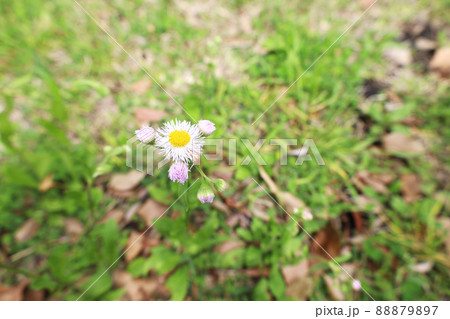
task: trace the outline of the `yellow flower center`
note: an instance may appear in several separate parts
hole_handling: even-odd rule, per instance
[[[172,146],[177,147],[183,147],[188,144],[191,138],[187,131],[179,130],[175,130],[169,134],[169,141]]]

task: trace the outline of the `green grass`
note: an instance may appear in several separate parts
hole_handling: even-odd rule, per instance
[[[365,100],[360,90],[368,78],[384,81],[391,76],[382,48],[397,46],[395,38],[402,32],[389,14],[403,5],[380,3],[351,30],[264,115],[252,126],[261,113],[340,36],[341,32],[363,9],[339,0],[315,19],[324,1],[293,4],[288,1],[216,1],[230,16],[229,20],[197,1],[190,10],[200,7],[199,23],[192,23],[190,14],[175,1],[113,1],[80,2],[196,119],[207,118],[216,123],[215,138],[247,138],[254,144],[259,138],[294,138],[300,147],[306,138],[313,138],[326,164],[320,167],[314,161],[295,166],[295,157],[289,157],[287,166],[279,166],[277,148],[266,143],[261,150],[267,172],[282,190],[290,192],[310,206],[315,218],[302,226],[313,235],[332,221],[339,224],[353,212],[360,212],[365,224],[361,242],[351,241],[342,229],[337,232],[347,252],[336,259],[346,268],[355,268],[354,275],[376,300],[430,300],[449,299],[448,263],[442,219],[448,218],[448,189],[437,171],[448,172],[449,102],[448,88],[436,76],[412,70],[414,78],[396,77],[392,88],[405,104],[399,111],[385,111],[386,95],[379,100]],[[31,278],[31,289],[45,290],[48,298],[75,300],[124,251],[130,231],[145,231],[144,221],[136,216],[128,226],[122,229],[114,222],[98,223],[110,207],[130,208],[139,198],[119,199],[106,190],[105,183],[92,178],[100,163],[106,173],[127,171],[122,147],[135,131],[134,108],[141,107],[164,110],[172,117],[190,119],[155,83],[143,94],[136,94],[132,84],[148,78],[72,1],[41,1],[21,0],[10,3],[0,2],[0,244],[0,282],[12,286],[22,279],[20,272]],[[197,184],[154,227],[161,236],[159,245],[128,263],[122,259],[82,297],[88,300],[116,300],[126,293],[113,285],[113,269],[124,269],[137,278],[165,276],[168,293],[156,299],[247,300],[289,300],[280,268],[306,259],[316,260],[309,247],[309,237],[276,205],[265,206],[268,222],[251,214],[262,200],[271,200],[249,177],[264,185],[254,161],[250,165],[232,167],[233,175],[223,195],[249,211],[248,227],[226,225],[227,215],[211,206],[200,205],[195,197]],[[334,277],[346,299],[370,300],[365,293],[351,291],[351,282],[333,262],[322,259],[310,269],[310,300],[331,299],[322,275]],[[380,141],[387,132],[419,133],[430,144],[425,156],[392,156],[380,148]],[[181,191],[167,180],[167,168],[141,181],[151,197],[170,204]],[[362,171],[395,175],[386,195],[378,193],[368,186],[361,190],[356,187],[351,178]],[[423,198],[409,205],[403,199],[398,175],[411,172],[420,176]],[[14,232],[30,217],[40,225],[36,235],[24,242],[15,241]],[[78,218],[86,230],[76,241],[69,240],[64,227],[64,218]],[[217,253],[218,245],[233,238],[239,238],[245,245],[226,254]],[[250,18],[251,32],[239,31],[239,18],[257,7],[259,11]],[[195,227],[186,232],[186,220],[176,214],[185,210],[188,201],[191,208]],[[424,7],[418,4],[395,21],[413,21]],[[42,193],[38,188],[41,182],[51,174],[57,186]],[[433,268],[424,274],[413,270],[413,266],[424,261],[432,261]],[[240,270],[253,268],[268,269],[265,276],[250,277]],[[361,194],[379,203],[380,211],[373,205],[363,206],[356,204]],[[446,21],[439,14],[440,2],[430,3],[433,19]],[[411,128],[402,121],[410,115],[421,119],[423,123]],[[202,163],[209,175],[218,170],[219,162]],[[237,164],[249,154],[238,142]],[[356,128],[363,118],[368,127],[361,134]],[[320,21],[329,23],[330,28],[323,32]],[[186,72],[191,72],[195,83],[188,81]],[[98,105],[111,98],[104,110]],[[242,208],[232,213],[244,214]]]

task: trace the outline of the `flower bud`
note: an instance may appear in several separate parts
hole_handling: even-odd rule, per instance
[[[212,203],[212,202],[214,198],[214,193],[210,186],[206,183],[203,182],[200,187],[197,194],[197,198],[199,199],[201,203]]]
[[[353,289],[357,291],[361,290],[362,286],[360,281],[358,280],[354,280],[352,284]]]
[[[226,182],[222,179],[217,179],[214,181],[214,185],[217,191],[219,192],[223,192],[227,187],[227,186]]]
[[[304,220],[312,220],[313,218],[313,216],[311,212],[308,208],[305,208],[302,213],[302,216]]]
[[[216,129],[215,126],[215,124],[208,120],[200,120],[198,124],[198,127],[203,134],[207,136],[211,135]]]
[[[169,170],[168,174],[170,179],[174,182],[178,182],[182,184],[184,184],[188,178],[189,174],[189,169],[186,163],[182,162],[177,162],[173,163]]]
[[[135,131],[135,134],[137,138],[140,142],[147,143],[153,140],[155,136],[155,130],[147,125],[143,125],[141,128],[141,129]]]

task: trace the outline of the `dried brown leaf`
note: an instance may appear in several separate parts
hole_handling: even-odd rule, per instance
[[[287,284],[286,290],[286,294],[287,296],[296,300],[302,301],[307,300],[312,292],[313,287],[313,283],[311,278],[305,277],[301,277],[296,279],[288,285]]]
[[[25,242],[36,234],[39,228],[39,224],[33,219],[29,219],[23,223],[16,231],[14,235],[14,238],[16,242]]]
[[[311,242],[311,254],[318,255],[323,257],[327,259],[331,259],[329,255],[334,258],[338,257],[341,252],[341,246],[339,233],[337,231],[333,226],[331,222],[324,228],[320,229],[314,237],[315,241]]]
[[[131,86],[131,90],[137,95],[141,95],[147,92],[152,86],[152,82],[148,79],[143,79],[132,84]]]
[[[125,259],[128,263],[137,257],[144,247],[144,236],[141,236],[141,234],[135,231],[132,231],[129,236],[127,244],[127,249],[125,255]]]
[[[401,174],[400,178],[402,195],[406,203],[411,203],[415,201],[421,197],[421,194],[420,179],[418,175],[411,173],[407,173],[409,174]]]
[[[83,233],[85,229],[83,224],[78,220],[74,218],[67,218],[63,220],[66,232],[70,234],[79,235]]]
[[[45,291],[43,290],[35,290],[28,288],[26,290],[25,288],[24,298],[22,298],[26,301],[43,301],[45,298]]]
[[[155,222],[153,221],[163,215],[166,211],[168,207],[168,206],[162,204],[152,199],[148,199],[144,204],[144,205],[139,208],[137,212],[138,215],[145,220],[146,225],[149,227]]]
[[[443,77],[448,78],[450,75],[450,47],[445,47],[447,48],[441,48],[437,50],[436,51],[432,58],[430,62],[430,69],[437,72]]]
[[[364,186],[368,186],[372,188],[379,193],[384,194],[390,193],[389,192],[387,188],[384,183],[383,184],[381,177],[379,180],[376,176],[378,175],[365,171],[361,171],[356,173],[356,174],[352,180],[355,185],[358,189],[362,191],[364,187]]]
[[[221,243],[220,245],[217,249],[217,252],[223,254],[239,248],[244,246],[244,243],[241,241],[231,240]]]
[[[25,280],[15,286],[4,286],[0,285],[0,301],[21,301],[24,299],[23,296],[23,291],[30,281],[29,280]]]
[[[127,272],[122,270],[118,270],[113,273],[113,280],[114,284],[117,288],[121,288],[126,291],[125,296],[123,296],[121,300],[137,301],[154,300],[154,296],[156,291],[160,289],[161,284],[157,278],[143,278],[135,279]]]
[[[344,301],[345,297],[344,293],[340,290],[339,286],[339,282],[336,280],[327,275],[324,275],[323,278],[324,280],[329,293],[332,300],[337,301]]]
[[[386,151],[391,152],[398,153],[417,154],[421,154],[425,152],[425,148],[420,142],[415,139],[404,134],[395,132],[396,133],[390,133],[384,136],[382,140],[383,147]]]
[[[282,267],[282,274],[287,285],[291,284],[292,283],[296,280],[302,277],[306,277],[308,274],[309,268],[309,264],[307,259],[300,261],[298,264],[286,266]]]
[[[111,219],[116,221],[117,224],[119,224],[122,220],[123,219],[125,214],[123,210],[117,209],[113,209],[109,211],[108,211],[99,222],[99,223],[103,223]]]
[[[302,200],[301,200],[295,196],[291,193],[287,192],[280,192],[276,195],[280,201],[282,205],[289,214],[295,213],[298,211],[302,211],[307,207]]]
[[[136,187],[145,176],[145,172],[141,172],[134,170],[131,171],[127,173],[119,173],[115,174],[112,176],[108,185],[112,190],[122,192],[131,190]]]
[[[53,178],[54,174],[49,174],[42,180],[38,187],[39,191],[44,192],[45,192],[50,189],[54,187],[54,185]]]
[[[432,270],[433,266],[434,266],[433,262],[429,261],[426,261],[412,266],[412,270],[419,273],[426,273]]]
[[[141,124],[145,124],[149,122],[157,122],[163,119],[167,114],[165,111],[153,109],[146,108],[142,107],[139,107],[134,109],[135,117],[137,122]]]
[[[387,59],[399,66],[406,66],[412,63],[413,59],[413,57],[411,51],[407,48],[389,48],[391,49],[386,49],[383,53],[383,54],[386,58]]]

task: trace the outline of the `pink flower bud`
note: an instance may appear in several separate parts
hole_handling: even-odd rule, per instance
[[[203,134],[207,136],[210,135],[216,130],[215,125],[215,124],[208,120],[200,120],[198,124],[198,126],[200,130]]]
[[[306,208],[305,208],[302,213],[302,216],[304,220],[312,220],[313,218],[313,216],[310,210]]]
[[[139,141],[140,141],[144,143],[148,143],[148,142],[152,141],[155,135],[155,130],[147,125],[143,125],[141,129],[135,131],[135,134]]]
[[[202,204],[207,203],[212,203],[215,195],[214,194],[214,193],[209,185],[205,183],[202,183],[199,189],[197,194],[197,198],[199,199]]]
[[[357,291],[361,290],[362,286],[360,281],[358,280],[354,280],[352,284],[353,289]]]
[[[178,182],[182,184],[184,184],[188,178],[189,169],[186,163],[182,162],[177,162],[173,163],[169,170],[169,179],[174,182]]]

